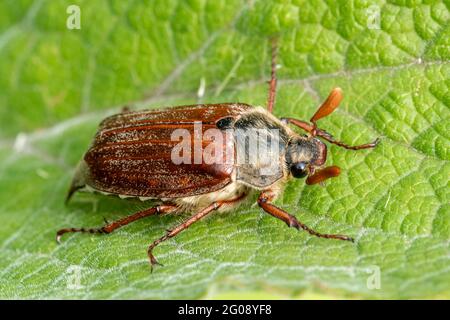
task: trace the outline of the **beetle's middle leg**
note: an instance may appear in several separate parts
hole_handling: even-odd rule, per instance
[[[150,261],[151,267],[151,273],[153,270],[153,265],[162,265],[157,260],[152,253],[153,249],[160,243],[169,239],[175,236],[184,230],[188,228],[194,223],[200,220],[206,216],[213,211],[217,210],[221,207],[225,205],[231,205],[238,202],[248,195],[244,192],[243,194],[233,199],[214,202],[208,206],[192,216],[180,224],[173,228],[168,230],[166,234],[160,238],[154,241],[148,248],[147,253]]]
[[[335,234],[323,234],[316,231],[310,228],[304,224],[298,221],[296,217],[288,213],[282,209],[277,207],[271,203],[273,196],[270,191],[263,191],[260,195],[258,199],[258,205],[266,212],[275,217],[285,222],[289,227],[293,227],[299,230],[302,229],[308,232],[308,233],[317,237],[335,239],[350,241],[354,242],[354,239],[350,237],[345,235]]]
[[[171,212],[177,209],[178,207],[174,205],[160,205],[144,210],[138,212],[107,224],[102,227],[98,228],[65,228],[58,231],[56,237],[57,242],[60,243],[60,240],[63,234],[68,233],[80,232],[85,233],[94,233],[107,234],[119,228],[137,220],[156,214],[166,214]]]
[[[276,95],[277,79],[276,73],[277,63],[276,64],[278,49],[277,42],[277,38],[273,38],[271,41],[271,80],[267,83],[269,83],[269,89],[267,105],[267,110],[271,113],[272,113],[275,102]]]

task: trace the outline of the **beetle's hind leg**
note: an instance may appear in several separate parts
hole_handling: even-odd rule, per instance
[[[153,207],[133,214],[112,222],[110,223],[106,223],[103,227],[95,228],[65,228],[58,231],[56,235],[56,240],[59,244],[62,236],[66,233],[72,233],[77,232],[88,233],[95,234],[93,233],[103,234],[107,234],[117,229],[137,220],[153,215],[158,214],[166,214],[171,212],[177,209],[178,207],[174,205],[159,205],[154,207]]]
[[[325,238],[342,240],[354,242],[354,239],[350,237],[345,235],[335,234],[326,234],[320,233],[310,228],[296,219],[296,217],[288,213],[282,209],[277,207],[271,203],[273,197],[269,191],[263,191],[260,195],[258,199],[258,205],[266,212],[275,217],[285,222],[289,227],[293,227],[299,230],[301,229],[308,232],[310,234],[317,237]]]

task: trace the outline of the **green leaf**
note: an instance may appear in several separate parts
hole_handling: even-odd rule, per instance
[[[189,298],[214,297],[387,298],[450,297],[450,162],[450,49],[449,1],[274,1],[166,1],[74,1],[6,0],[0,2],[0,272],[0,298]],[[256,105],[265,105],[270,62],[267,38],[279,36],[279,86],[275,115],[308,119],[333,87],[342,87],[345,98],[339,110],[319,123],[339,139],[350,144],[365,143],[379,136],[383,140],[376,149],[354,152],[330,146],[328,163],[342,167],[343,175],[327,182],[325,187],[305,185],[303,180],[291,181],[277,204],[295,214],[301,221],[319,231],[354,235],[356,243],[319,239],[287,227],[250,203],[234,212],[214,215],[156,248],[154,253],[164,265],[150,274],[146,250],[148,245],[183,218],[179,216],[152,217],[132,224],[106,236],[80,235],[65,236],[61,245],[55,244],[55,231],[64,227],[97,226],[149,206],[150,204],[91,194],[77,194],[68,206],[62,204],[76,164],[86,150],[100,120],[125,105],[140,109],[181,104],[241,101]],[[73,3],[81,8],[81,29],[67,30],[67,7]],[[205,84],[205,96],[196,96],[201,83]]]

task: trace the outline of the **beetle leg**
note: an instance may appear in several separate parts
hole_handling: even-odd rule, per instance
[[[58,231],[56,235],[56,240],[59,244],[61,238],[63,234],[72,232],[93,233],[107,234],[119,228],[137,220],[146,217],[156,214],[166,214],[178,208],[174,205],[159,205],[154,207],[144,210],[117,220],[110,223],[106,223],[103,227],[97,228],[65,228]]]
[[[377,146],[380,140],[381,139],[377,138],[372,142],[364,144],[354,146],[348,145],[342,142],[335,140],[332,136],[328,136],[317,135],[317,136],[321,137],[325,140],[331,143],[339,146],[346,149],[353,150],[359,150],[364,149],[373,148]]]
[[[210,205],[194,215],[189,218],[174,228],[167,231],[165,235],[158,239],[153,242],[148,248],[147,253],[150,261],[151,267],[151,272],[153,272],[153,265],[163,265],[159,263],[152,253],[152,251],[157,245],[166,240],[175,236],[182,231],[186,229],[190,226],[221,206],[221,204],[215,202]]]
[[[175,236],[184,230],[188,228],[194,223],[200,220],[206,216],[213,211],[218,209],[224,205],[230,205],[239,201],[246,197],[247,195],[245,192],[236,198],[230,200],[226,200],[214,202],[208,206],[192,216],[180,224],[173,228],[166,230],[166,234],[160,238],[154,241],[148,248],[147,252],[150,262],[151,268],[151,272],[153,272],[153,265],[163,265],[159,263],[152,253],[153,250],[158,244]]]
[[[319,128],[315,128],[314,125],[304,121],[292,118],[281,118],[280,120],[294,125],[306,131],[331,143],[350,150],[357,150],[370,148],[374,148],[379,142],[378,138],[373,141],[373,142],[365,144],[359,145],[354,146],[348,145],[340,141],[334,139],[334,138],[331,134],[324,130]]]
[[[286,124],[292,124],[296,126],[309,133],[311,133],[313,129],[313,125],[308,122],[292,118],[284,117],[279,120]]]
[[[276,65],[278,47],[277,46],[277,39],[273,37],[271,45],[271,79],[269,82],[269,92],[268,97],[267,108],[270,113],[272,113],[275,101],[276,96],[276,92],[277,80],[276,73],[277,63]]]
[[[264,211],[277,218],[285,222],[289,227],[293,227],[299,230],[302,229],[306,231],[310,234],[317,237],[324,238],[336,239],[354,242],[354,239],[345,235],[335,234],[323,234],[316,231],[310,228],[304,224],[298,221],[296,217],[288,213],[282,209],[277,207],[271,203],[273,196],[269,191],[263,191],[260,195],[258,199],[258,204]]]

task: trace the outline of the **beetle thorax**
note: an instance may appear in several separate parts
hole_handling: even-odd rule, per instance
[[[281,179],[285,176],[285,158],[286,146],[289,140],[289,135],[284,125],[276,118],[261,108],[256,108],[242,115],[234,124],[234,132],[236,152],[236,179],[245,184],[257,189],[263,189],[272,185]]]

